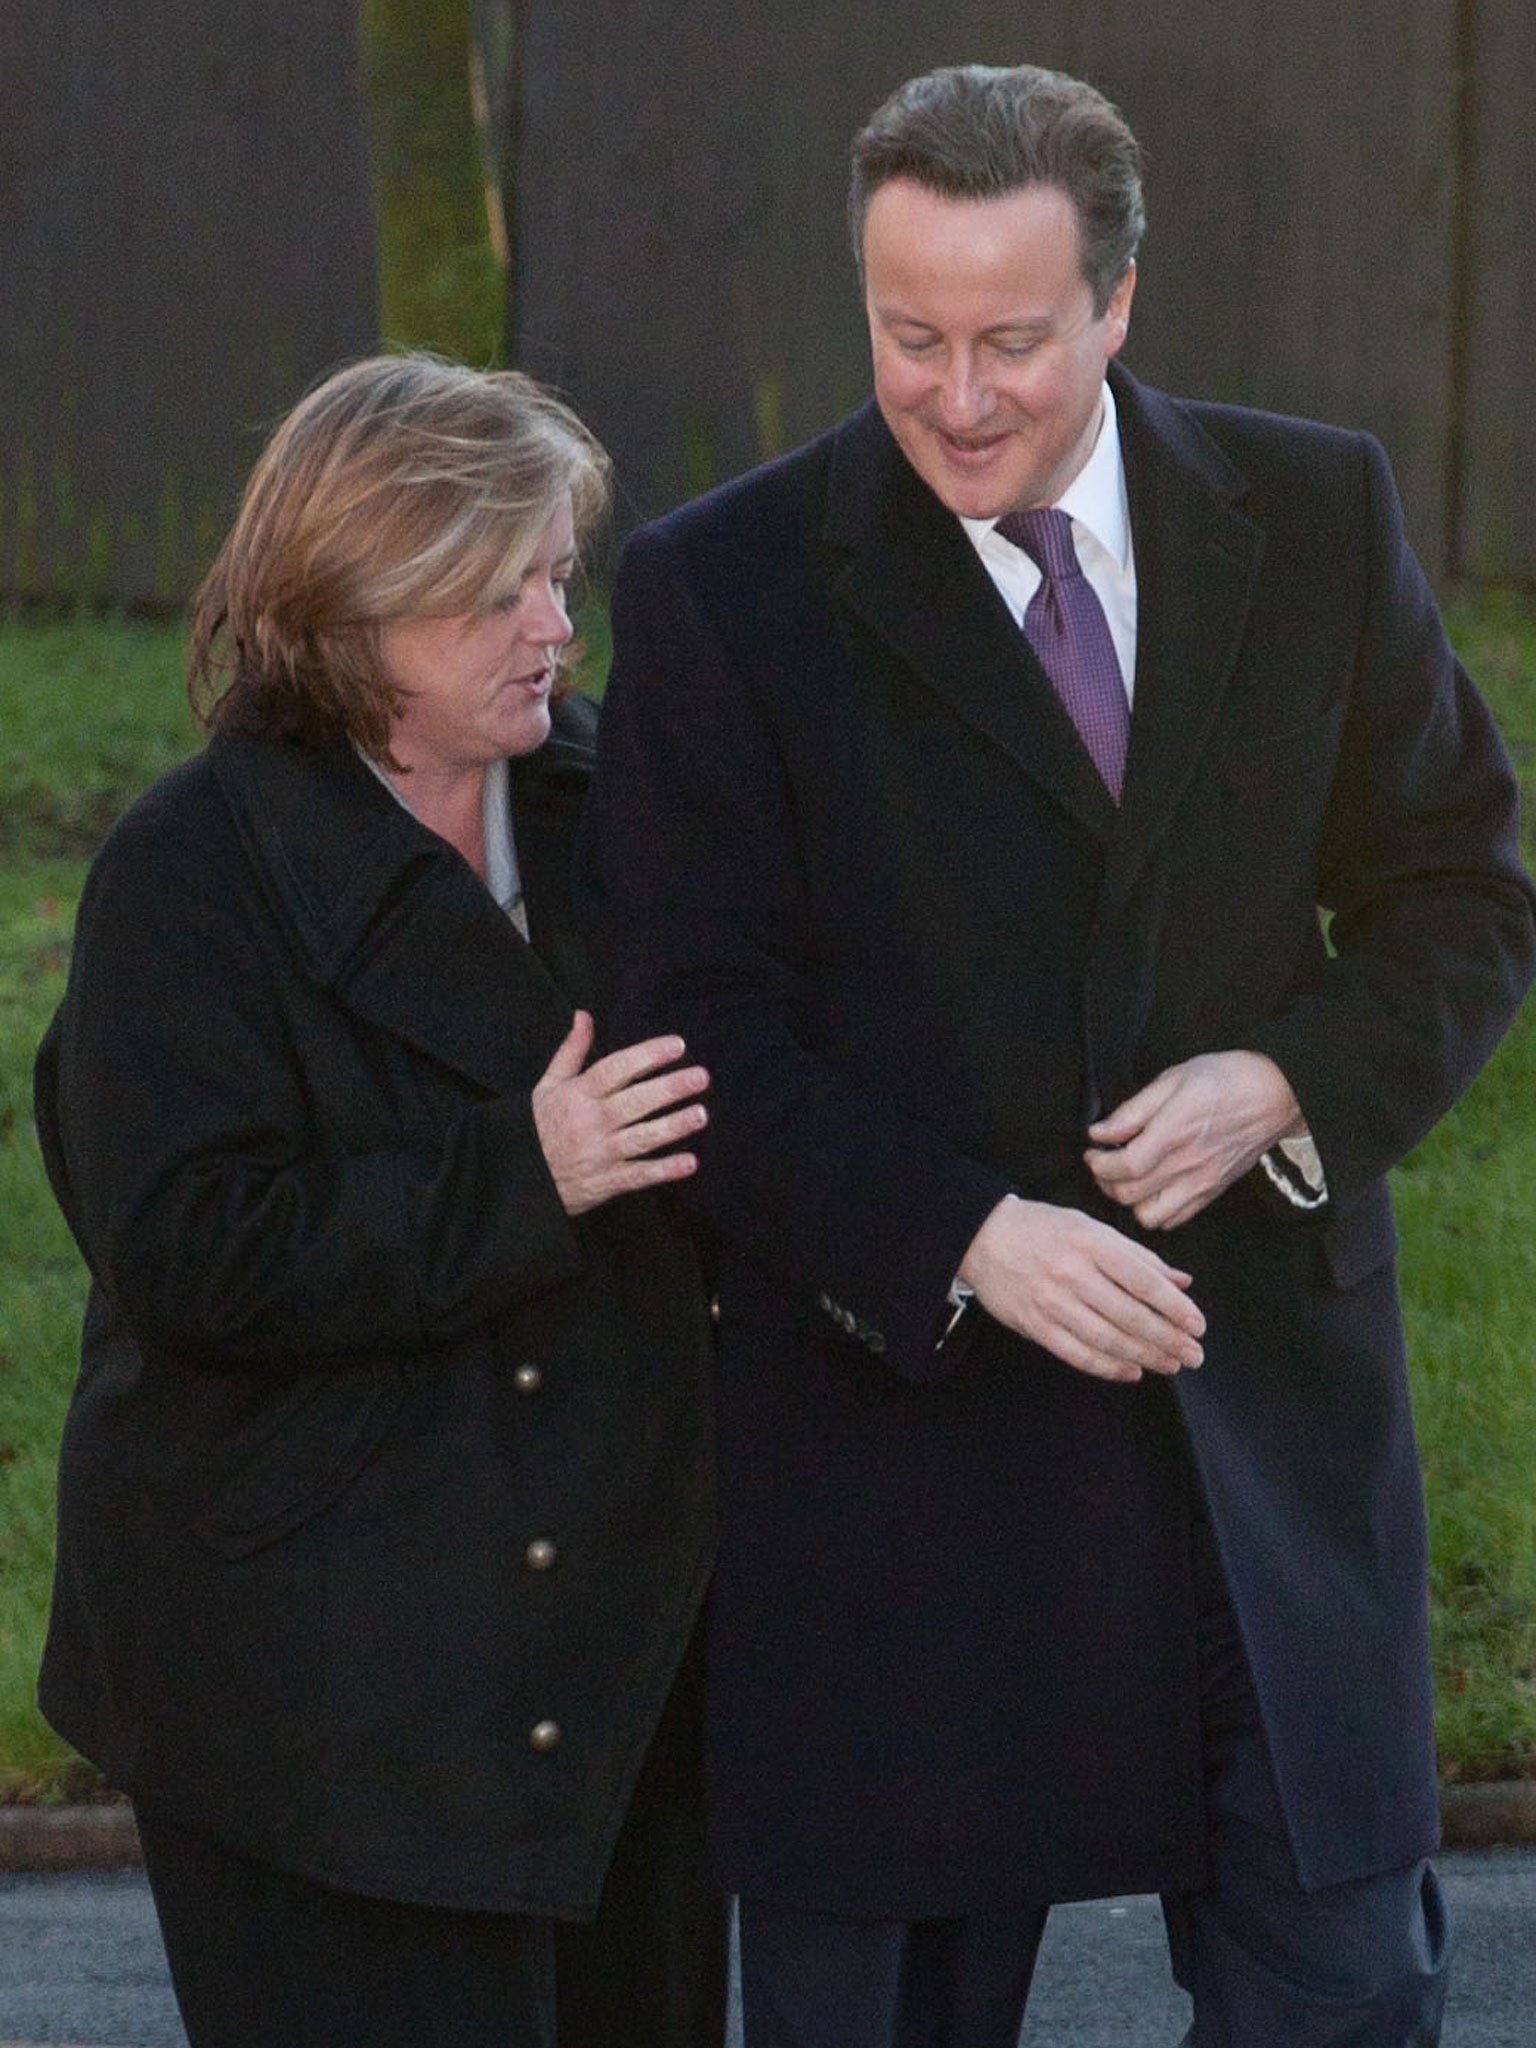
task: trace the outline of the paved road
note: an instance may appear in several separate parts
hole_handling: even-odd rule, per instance
[[[184,2048],[141,1875],[116,1873],[65,1877],[0,1876],[0,2048]],[[1168,1980],[1160,1914],[1154,1899],[1133,1898],[1058,1909],[1051,1917],[1021,2048],[1174,2048],[1187,2021],[1187,2003]],[[1536,1849],[1447,1855],[1439,1866],[1461,1930],[1461,1952],[1442,2048],[1536,2048]]]

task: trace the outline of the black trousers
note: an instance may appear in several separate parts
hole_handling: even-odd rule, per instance
[[[614,1854],[596,1920],[577,1927],[526,1916],[421,1907],[339,1891],[238,1854],[214,1839],[139,1808],[139,1830],[173,1983],[192,2048],[719,2048],[724,2038],[727,1955],[726,1905],[710,1871],[705,1840],[700,1742],[699,1659],[689,1657],[649,1751]]]
[[[339,1892],[240,1856],[214,1840],[139,1810],[140,1836],[175,1990],[191,2048],[489,2048],[557,2048],[554,1944],[551,1923],[513,1915],[432,1909]]]
[[[1173,1972],[1193,2000],[1194,2018],[1184,2048],[1431,2048],[1440,2038],[1449,1947],[1443,1900],[1427,1863],[1310,1893],[1298,1884],[1251,1680],[1208,1530],[1200,1524],[1195,1548],[1201,1583],[1199,1643],[1210,1879],[1199,1891],[1163,1897]],[[840,1920],[743,1897],[740,1910],[744,2048],[1015,2048],[1050,1902],[1037,1900],[1005,1914],[920,1922]]]
[[[722,2048],[725,2027],[729,1927],[727,1903],[714,1874],[707,1836],[707,1805],[703,1769],[704,1664],[701,1632],[697,1632],[650,1748],[614,1852],[596,1920],[586,1925],[560,1924],[555,1930],[558,2048]]]

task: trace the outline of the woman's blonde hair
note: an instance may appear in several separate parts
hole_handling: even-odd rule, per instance
[[[519,371],[482,372],[419,353],[365,359],[336,372],[303,399],[277,428],[248,481],[236,521],[195,600],[188,658],[188,693],[203,727],[321,746],[350,738],[375,757],[388,760],[388,735],[403,698],[382,664],[381,630],[390,620],[480,612],[515,591],[542,538],[568,497],[580,546],[608,508],[610,465],[599,443],[569,409]]]

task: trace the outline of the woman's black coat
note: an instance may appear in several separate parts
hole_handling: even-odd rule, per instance
[[[148,793],[111,834],[86,886],[69,989],[38,1059],[38,1127],[56,1192],[93,1272],[81,1372],[63,1444],[57,1589],[40,1690],[49,1720],[137,1801],[270,1862],[360,1892],[441,1905],[580,1917],[595,1908],[615,1833],[703,1594],[711,1536],[706,1327],[690,1255],[662,1205],[632,1196],[568,1220],[536,1142],[529,1093],[566,1031],[585,978],[569,912],[569,852],[589,768],[592,707],[572,700],[540,753],[512,764],[514,830],[533,934],[526,945],[458,854],[407,814],[357,758],[223,737]]]

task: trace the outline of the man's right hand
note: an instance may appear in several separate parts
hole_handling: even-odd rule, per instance
[[[1187,1293],[1192,1278],[1114,1229],[1076,1210],[1010,1196],[991,1212],[972,1241],[958,1272],[991,1316],[1079,1371],[1111,1381],[1135,1382],[1147,1371],[1169,1374],[1201,1365],[1205,1319]]]

